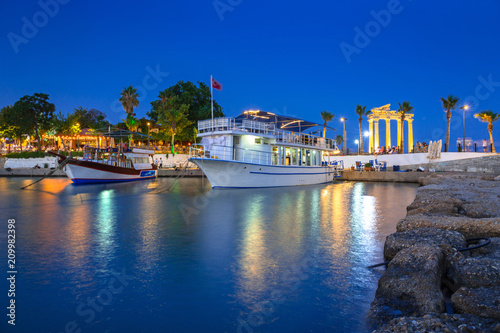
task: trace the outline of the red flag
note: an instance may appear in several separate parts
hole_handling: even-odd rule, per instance
[[[221,91],[222,89],[222,84],[217,81],[213,78],[212,79],[212,87],[217,90]]]

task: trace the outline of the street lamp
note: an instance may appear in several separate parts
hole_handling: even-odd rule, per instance
[[[359,140],[355,140],[355,142],[358,146],[358,156],[360,154],[359,145]]]
[[[343,154],[346,155],[346,138],[345,123],[346,119],[345,118],[341,118],[340,120],[343,124]]]
[[[463,105],[463,106],[459,108],[463,110],[463,139],[462,148],[462,152],[465,152],[465,111],[469,109],[469,106],[467,105]]]
[[[148,148],[150,144],[150,140],[149,136],[150,128],[149,130],[150,126],[150,123],[149,122],[147,123],[148,129],[148,133],[147,131],[148,139]]]

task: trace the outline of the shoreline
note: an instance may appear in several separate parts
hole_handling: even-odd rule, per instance
[[[500,243],[500,178],[492,174],[459,174],[435,173],[419,179],[420,187],[412,204],[407,207],[407,216],[397,224],[397,231],[387,237],[384,248],[384,257],[388,264],[386,270],[379,281],[377,290],[368,315],[369,320],[376,332],[455,331],[482,332],[500,332]],[[470,240],[479,237],[487,238],[492,242],[488,245],[477,249],[467,249],[478,243]]]

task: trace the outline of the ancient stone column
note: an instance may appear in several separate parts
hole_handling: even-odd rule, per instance
[[[408,119],[408,146],[409,144],[408,152],[412,152],[413,150],[413,127],[412,125],[413,119]]]
[[[370,154],[373,153],[374,149],[373,134],[373,120],[369,119],[369,152]]]
[[[377,119],[375,123],[375,134],[374,143],[375,149],[378,149],[379,147],[379,120]]]
[[[390,119],[385,119],[386,123],[386,149],[389,149],[391,146],[391,136],[390,123]]]
[[[399,146],[401,142],[401,121],[399,118],[397,121],[397,142],[396,146],[400,147]]]

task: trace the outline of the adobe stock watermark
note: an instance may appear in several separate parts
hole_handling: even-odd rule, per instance
[[[149,92],[157,88],[164,80],[164,79],[171,74],[167,72],[162,72],[158,63],[154,69],[149,65],[144,68],[148,74],[145,75],[142,80],[142,85],[137,86],[133,87],[136,88],[139,95],[138,99],[140,103],[146,98]],[[115,99],[112,103],[110,107],[113,112],[123,112],[123,108],[121,103],[120,103],[119,99]]]
[[[474,90],[474,95],[469,95],[461,100],[465,102],[465,104],[469,105],[471,110],[476,110],[479,106],[480,102],[487,100],[497,89],[500,85],[500,81],[493,81],[493,74],[490,73],[486,78],[482,75],[478,75],[477,79],[479,82],[476,86]],[[463,127],[463,122],[463,117],[456,116],[451,118],[450,123],[450,130],[456,130]],[[446,132],[441,128],[435,128],[432,133],[432,139],[437,140],[441,139]],[[465,116],[467,118],[471,118],[471,113],[466,111]],[[443,120],[446,121],[446,112],[443,115]],[[461,112],[461,110],[457,110]]]
[[[89,324],[94,321],[97,316],[96,313],[102,312],[106,306],[112,304],[114,297],[113,295],[120,294],[129,283],[136,278],[125,273],[125,268],[123,268],[121,273],[117,272],[112,272],[112,277],[107,280],[107,287],[99,290],[95,296],[86,298],[85,302],[79,303],[75,310],[77,315],[81,316],[84,323]],[[81,333],[82,329],[77,320],[66,322],[64,329],[61,333]]]
[[[353,54],[358,54],[371,43],[372,39],[376,37],[381,33],[382,29],[387,27],[392,20],[392,17],[401,13],[404,8],[399,0],[389,0],[386,9],[378,10],[380,11],[371,10],[370,15],[374,18],[365,24],[363,29],[357,26],[353,27],[355,33],[352,45],[343,41],[339,44],[340,49],[347,63],[351,63]]]
[[[30,40],[36,37],[40,29],[46,26],[51,18],[53,18],[59,13],[61,5],[67,5],[71,0],[41,0],[37,2],[41,9],[33,14],[31,20],[24,16],[21,19],[22,25],[20,33],[8,32],[7,37],[16,54],[19,53],[19,46],[22,44],[28,44]]]
[[[218,16],[220,21],[223,22],[225,18],[224,17],[225,13],[227,12],[231,12],[244,1],[242,0],[216,0],[212,2],[212,4]]]

